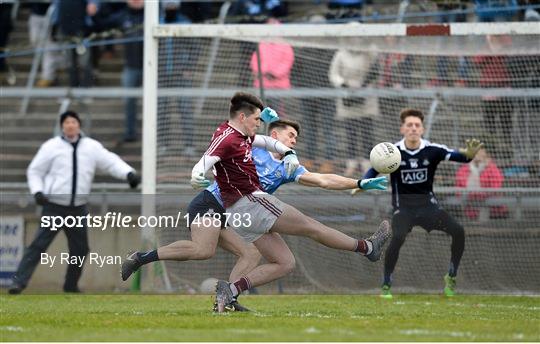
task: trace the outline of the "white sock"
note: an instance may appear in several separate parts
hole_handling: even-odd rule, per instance
[[[239,292],[235,285],[233,283],[229,283],[229,286],[232,292],[234,297],[237,297],[239,294]]]
[[[371,241],[367,240],[364,241],[367,243],[367,249],[368,247],[366,255],[369,255],[373,250],[373,245]]]

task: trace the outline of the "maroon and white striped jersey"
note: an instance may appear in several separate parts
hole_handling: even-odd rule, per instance
[[[214,165],[214,175],[220,189],[224,204],[226,208],[232,205],[243,196],[261,189],[255,165],[252,159],[252,144],[255,136],[250,137],[245,135],[236,129],[229,125],[228,121],[221,124],[214,133],[210,144],[205,155],[218,157],[221,160]]]

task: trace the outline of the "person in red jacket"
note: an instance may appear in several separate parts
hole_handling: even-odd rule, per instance
[[[471,189],[486,188],[502,188],[504,177],[502,173],[485,149],[480,149],[471,163],[462,165],[458,170],[456,174],[456,187]],[[490,197],[495,194],[492,193],[474,191],[467,194],[465,202],[464,213],[469,219],[478,219],[481,212],[481,204]],[[489,218],[497,218],[506,217],[508,210],[506,206],[503,205],[499,206],[492,206],[489,210]]]

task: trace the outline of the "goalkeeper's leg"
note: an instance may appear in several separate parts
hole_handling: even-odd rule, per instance
[[[448,296],[452,296],[455,294],[456,278],[460,262],[464,251],[465,243],[465,235],[463,226],[456,221],[455,219],[442,209],[433,207],[435,208],[425,210],[426,213],[421,217],[423,227],[429,230],[440,230],[450,235],[452,239],[451,246],[451,257],[448,272],[444,279],[445,283],[444,293]]]
[[[405,241],[408,234],[413,226],[413,215],[403,209],[401,209],[392,216],[392,236],[385,254],[384,271],[384,276],[381,296],[387,298],[391,298],[390,288],[392,284],[392,275],[398,260],[401,247]]]

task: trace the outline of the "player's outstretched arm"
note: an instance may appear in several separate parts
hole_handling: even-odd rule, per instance
[[[274,152],[283,155],[287,152],[294,151],[288,147],[284,144],[277,140],[269,136],[263,135],[256,135],[253,142],[253,146],[256,147],[262,148],[270,152]]]
[[[190,183],[194,189],[198,189],[207,187],[210,185],[210,181],[205,177],[206,173],[218,162],[222,159],[216,156],[212,156],[204,155],[199,161],[192,169],[191,179]]]
[[[377,178],[378,174],[379,174],[374,168],[370,168],[364,175],[362,179],[362,180],[366,186],[362,188],[358,187],[353,190],[351,190],[351,195],[355,196],[354,195],[365,190],[367,189],[365,187],[368,187],[372,185],[371,179],[376,181],[383,177],[381,177]],[[372,188],[372,189],[385,190],[387,189],[388,181],[386,177],[384,180],[384,185],[381,185],[381,187]],[[377,185],[378,181],[375,185]]]
[[[365,179],[357,180],[334,174],[323,174],[307,172],[300,176],[298,182],[302,185],[322,188],[332,190],[343,190],[354,189],[367,190],[371,189],[386,190],[388,182],[385,176],[377,178]]]
[[[483,143],[477,139],[473,138],[474,139],[467,139],[466,142],[466,147],[464,148],[460,148],[458,152],[465,156],[468,160],[472,160],[476,155],[481,148],[485,147]]]

